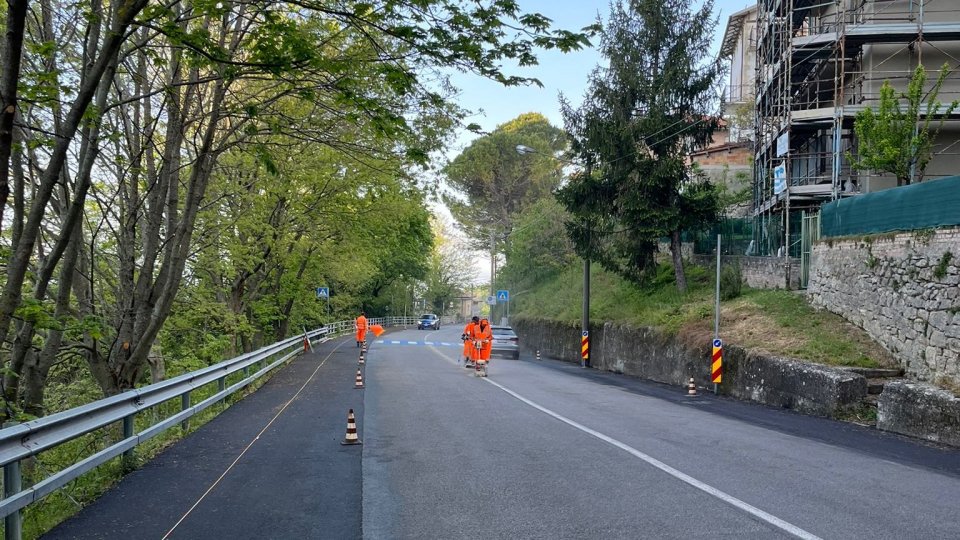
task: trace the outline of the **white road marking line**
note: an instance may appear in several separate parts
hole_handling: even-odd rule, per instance
[[[399,341],[390,341],[391,344],[400,344],[403,342]]]
[[[441,345],[444,346],[453,346],[449,343],[445,342],[441,342]]]
[[[684,482],[693,487],[719,499],[798,538],[806,540],[823,540],[817,536],[707,484],[688,475],[626,444],[578,423],[540,405],[493,381],[484,377],[485,381],[499,388],[508,394],[534,408],[558,420],[625,451],[675,478]]]
[[[386,343],[385,342],[384,340],[378,340],[376,341],[375,342],[375,343],[380,344]]]
[[[430,345],[430,346],[434,345],[434,342],[429,341],[425,341],[424,344],[426,345]]]
[[[419,343],[415,341],[408,341],[407,344],[412,345],[416,345]]]
[[[315,369],[308,379],[304,382],[300,389],[290,398],[276,414],[249,443],[226,469],[173,526],[161,539],[166,540],[199,505],[219,484],[251,448],[270,427],[298,397],[306,387],[313,379],[319,370],[326,362],[346,341],[337,345],[323,360]]]

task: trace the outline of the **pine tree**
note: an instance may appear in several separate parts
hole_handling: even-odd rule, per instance
[[[721,66],[708,55],[716,21],[712,14],[713,0],[707,0],[699,10],[693,11],[684,0],[621,0],[612,6],[610,19],[602,31],[601,51],[609,65],[595,69],[583,104],[574,110],[565,99],[563,111],[574,157],[584,165],[586,172],[576,176],[560,191],[560,199],[576,218],[567,226],[579,254],[598,261],[604,267],[638,283],[651,276],[659,239],[669,236],[678,290],[685,291],[686,285],[681,255],[681,232],[715,222],[719,213],[716,189],[692,172],[687,157],[689,151],[707,145],[717,124],[713,86],[721,74]]]

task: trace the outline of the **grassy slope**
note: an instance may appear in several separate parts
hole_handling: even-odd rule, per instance
[[[775,290],[757,290],[744,287],[742,296],[721,303],[721,336],[728,342],[774,354],[830,365],[881,367],[894,365],[892,357],[861,330],[834,314],[813,309],[801,293]],[[604,270],[595,267],[591,275],[591,318],[595,321],[615,321],[640,326],[655,326],[688,339],[708,341],[712,337],[714,304],[712,277],[706,269],[690,265],[688,269],[689,292],[685,295],[677,294],[670,266],[662,266],[654,283],[644,288],[637,287]],[[514,296],[514,315],[575,321],[581,317],[582,270],[577,267],[568,269],[553,278]]]

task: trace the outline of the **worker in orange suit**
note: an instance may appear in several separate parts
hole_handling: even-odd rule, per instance
[[[479,361],[488,363],[491,355],[493,336],[492,329],[488,320],[484,317],[480,322],[477,328],[477,339],[481,340],[482,348],[481,346]]]
[[[476,325],[479,325],[479,317],[474,316],[465,326],[461,338],[464,343],[464,347],[463,351],[465,367],[469,368],[473,366],[473,358],[474,350],[473,339]]]
[[[356,337],[357,347],[360,348],[365,341],[366,332],[368,328],[367,320],[364,312],[362,312],[357,318],[355,322]]]

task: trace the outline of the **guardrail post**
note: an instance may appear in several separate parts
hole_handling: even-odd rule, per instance
[[[189,391],[181,395],[181,411],[188,409],[191,405],[190,391]],[[190,422],[189,417],[181,422],[181,427],[184,432],[189,431]]]
[[[223,392],[225,389],[225,377],[220,377],[218,380],[218,392]],[[226,397],[225,397],[220,400],[221,404],[225,402],[226,401]]]
[[[22,488],[21,462],[18,460],[4,465],[3,476],[4,485],[3,486],[4,498],[10,497],[20,492]],[[4,518],[5,526],[5,540],[20,540],[22,529],[22,510],[17,510]],[[13,421],[3,423],[3,428],[14,426],[18,423]]]
[[[134,435],[136,414],[132,414],[124,417],[122,423],[123,439],[128,439]],[[123,468],[127,470],[131,469],[133,465],[134,449],[132,448],[123,453],[121,460]]]

